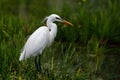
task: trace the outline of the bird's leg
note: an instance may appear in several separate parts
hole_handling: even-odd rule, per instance
[[[40,72],[38,64],[38,60],[36,59],[38,59],[36,55],[35,60],[35,64],[36,68],[38,71],[39,72]]]
[[[39,55],[38,62],[39,73],[40,71],[41,73],[41,55]]]

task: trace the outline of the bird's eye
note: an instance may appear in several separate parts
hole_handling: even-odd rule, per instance
[[[60,18],[56,17],[56,19],[60,20]]]

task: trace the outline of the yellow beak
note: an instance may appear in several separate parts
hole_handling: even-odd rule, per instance
[[[63,20],[63,23],[73,26],[74,25],[66,20]]]

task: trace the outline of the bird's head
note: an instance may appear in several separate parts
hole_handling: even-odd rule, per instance
[[[55,14],[51,14],[51,15],[45,18],[45,20],[49,20],[53,22],[58,21],[56,22],[61,22],[72,26],[74,25],[66,20],[62,19],[59,15]]]

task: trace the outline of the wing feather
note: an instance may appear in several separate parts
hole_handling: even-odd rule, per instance
[[[19,59],[20,61],[26,58],[29,58],[31,56],[38,56],[36,55],[41,54],[44,49],[47,45],[49,41],[49,29],[47,27],[43,26],[43,27],[38,28],[28,39],[25,45],[23,50]]]

